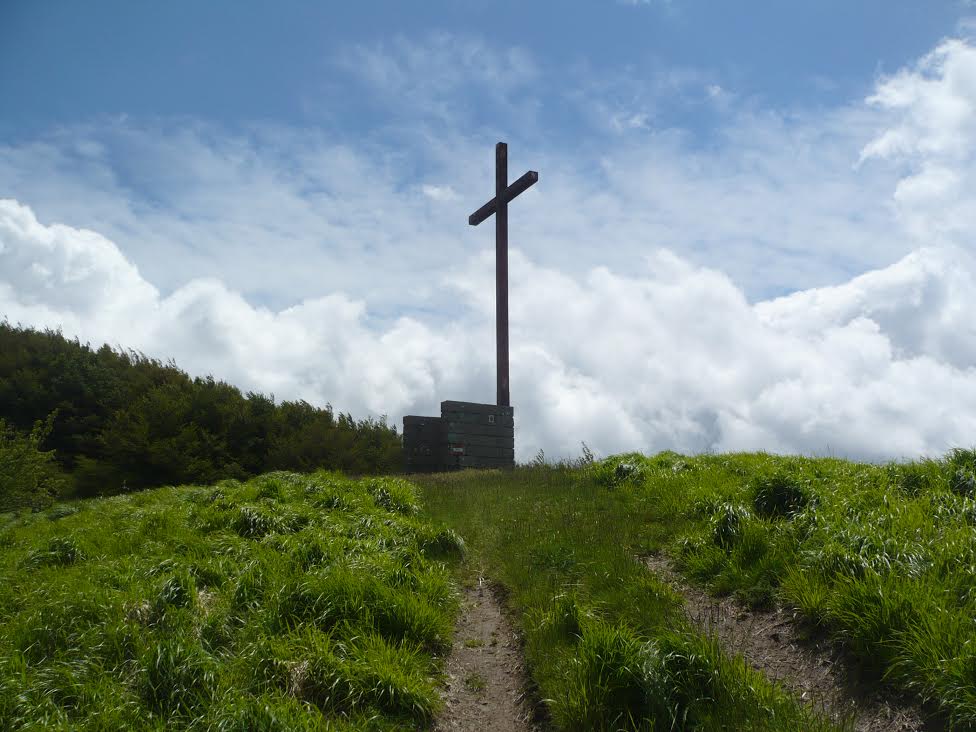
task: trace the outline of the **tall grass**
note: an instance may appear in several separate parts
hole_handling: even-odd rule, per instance
[[[0,531],[0,729],[73,728],[114,730],[209,729],[222,730],[423,729],[438,709],[439,657],[448,649],[457,600],[444,559],[459,556],[464,548],[457,535],[420,517],[414,488],[400,479],[349,480],[331,472],[306,475],[274,473],[243,483],[227,480],[215,486],[172,488],[56,506],[43,513],[21,515]]]
[[[648,524],[643,534],[649,549],[666,548],[688,575],[719,593],[733,593],[756,606],[782,601],[841,641],[866,672],[939,707],[951,724],[965,730],[976,724],[976,451],[957,449],[938,460],[869,465],[839,460],[744,454],[689,457],[668,453],[649,458],[630,456],[610,459],[590,470],[592,482],[614,491],[620,482],[616,475],[622,463],[639,466],[640,479],[625,488]]]
[[[536,465],[507,472],[488,471],[418,477],[426,510],[439,520],[450,523],[466,540],[471,568],[500,582],[507,590],[523,634],[528,668],[539,689],[544,709],[556,727],[563,730],[700,729],[827,730],[832,725],[819,719],[738,659],[730,658],[712,641],[687,626],[677,595],[645,569],[635,556],[659,545],[668,528],[654,528],[657,515],[643,488],[648,464],[637,455],[586,467]]]

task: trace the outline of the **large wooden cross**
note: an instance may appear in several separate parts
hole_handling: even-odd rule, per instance
[[[529,171],[509,186],[507,182],[507,144],[499,141],[496,145],[496,196],[468,217],[469,224],[476,226],[493,214],[495,215],[496,248],[496,353],[497,375],[497,406],[510,406],[508,326],[508,203],[538,181],[538,171]]]

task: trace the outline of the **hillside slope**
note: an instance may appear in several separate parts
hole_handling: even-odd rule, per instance
[[[456,536],[419,516],[413,487],[396,479],[349,480],[333,473],[272,473],[244,483],[228,480],[211,487],[179,487],[58,505],[44,513],[24,514],[0,530],[0,693],[0,729],[75,728],[102,730],[218,729],[223,730],[407,729],[428,727],[438,707],[439,656],[449,648],[457,601],[446,566],[435,558],[458,555],[463,547]]]

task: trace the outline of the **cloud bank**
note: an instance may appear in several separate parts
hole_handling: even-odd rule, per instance
[[[880,80],[866,103],[816,114],[757,110],[728,96],[714,146],[696,148],[681,132],[643,124],[617,125],[614,145],[569,156],[541,143],[526,166],[541,170],[543,180],[520,200],[511,260],[512,389],[519,459],[577,454],[581,440],[601,454],[630,450],[762,450],[881,459],[933,454],[976,442],[976,270],[971,237],[976,228],[976,50],[964,40],[945,41],[913,66]],[[436,413],[440,399],[492,400],[494,394],[493,263],[489,234],[468,228],[463,219],[489,196],[491,154],[483,135],[429,134],[423,119],[397,132],[423,152],[416,157],[381,146],[360,148],[312,132],[268,127],[228,136],[206,126],[144,128],[125,123],[64,130],[31,142],[0,147],[0,188],[17,194],[0,202],[0,317],[175,360],[193,375],[211,374],[239,386],[364,414]],[[429,66],[419,47],[401,39],[391,48],[358,48],[367,82],[380,98],[395,69]],[[432,50],[439,66],[493,60],[478,83],[486,85],[513,57],[441,38]],[[456,77],[417,90],[433,100],[439,131],[451,126]],[[513,104],[525,94],[527,79],[496,93]],[[613,123],[618,106],[587,103]],[[520,57],[517,62],[543,81],[547,71]]]
[[[666,250],[659,250],[626,276],[598,266],[579,278],[541,267],[517,251],[512,260],[512,367],[520,460],[543,448],[551,455],[574,454],[582,440],[602,454],[628,449],[698,451],[752,450],[847,455],[876,459],[942,452],[951,445],[967,444],[976,432],[976,377],[973,330],[966,316],[976,305],[972,283],[976,262],[961,250],[942,248],[916,251],[895,264],[844,283],[755,304],[723,273],[694,265]],[[109,240],[91,231],[39,223],[28,206],[0,200],[0,309],[10,321],[62,329],[94,343],[113,342],[161,357],[173,356],[194,375],[213,374],[246,388],[392,417],[433,408],[441,398],[491,399],[493,358],[490,256],[471,262],[451,278],[465,313],[437,330],[406,316],[380,328],[369,322],[366,304],[337,293],[278,311],[256,307],[215,279],[194,280],[163,297]]]

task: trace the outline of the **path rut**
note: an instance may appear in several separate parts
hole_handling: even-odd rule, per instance
[[[457,625],[452,649],[445,665],[448,680],[443,692],[445,706],[434,727],[437,732],[476,730],[480,732],[527,732],[537,729],[533,722],[534,707],[530,700],[528,678],[523,662],[520,643],[505,615],[501,603],[483,577],[474,586],[465,588],[461,614]]]
[[[673,568],[669,559],[661,554],[642,558],[646,565],[684,597],[686,614],[693,623],[716,636],[730,654],[739,654],[751,665],[820,712],[839,722],[845,719],[852,720],[855,732],[936,732],[945,729],[943,724],[926,716],[919,707],[870,681],[859,678],[854,670],[846,663],[841,650],[827,640],[808,639],[800,633],[791,613],[780,608],[772,610],[752,610],[731,598],[714,598],[701,589],[683,580]]]

